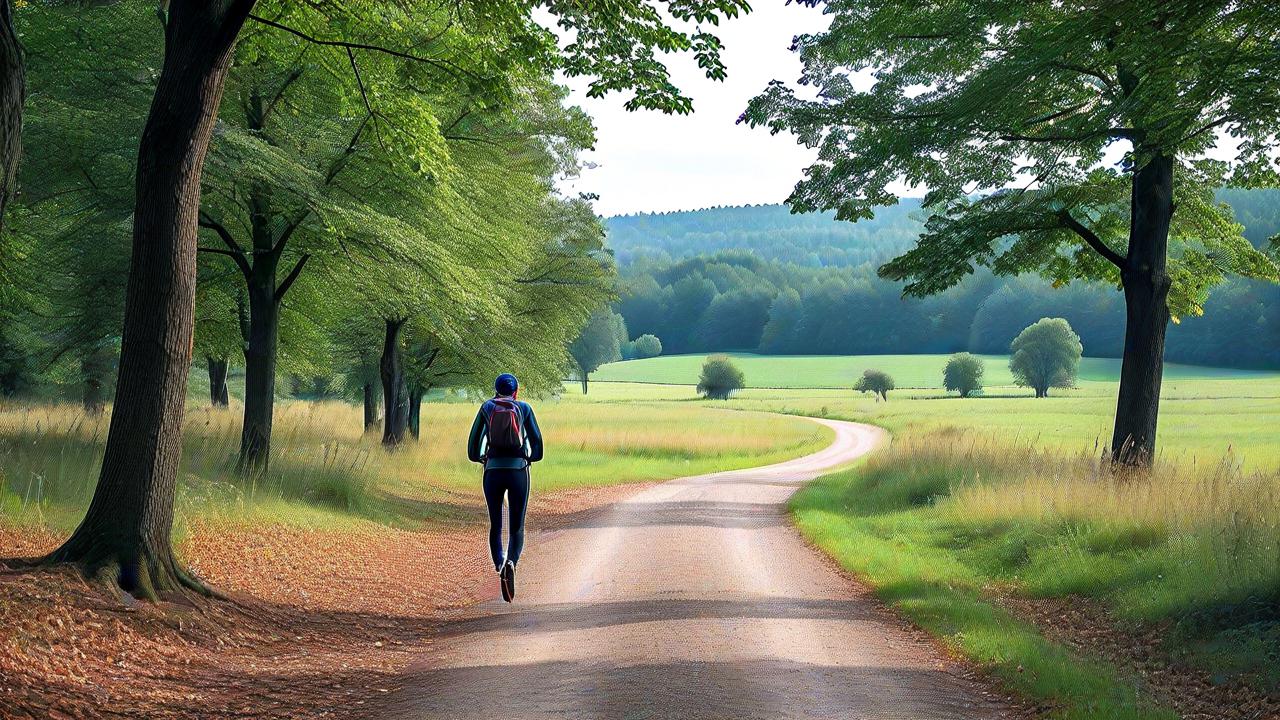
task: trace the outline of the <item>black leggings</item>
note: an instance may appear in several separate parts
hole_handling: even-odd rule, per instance
[[[529,491],[529,471],[527,467],[516,469],[493,468],[484,470],[483,489],[487,503],[490,522],[489,544],[492,558],[496,568],[500,569],[504,561],[502,542],[502,507],[504,494],[507,498],[510,518],[509,547],[505,558],[514,564],[518,562],[524,543],[524,523]]]

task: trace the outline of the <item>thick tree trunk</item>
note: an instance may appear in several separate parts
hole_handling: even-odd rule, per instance
[[[106,378],[109,369],[109,357],[104,348],[96,345],[86,353],[81,363],[83,386],[83,406],[86,413],[96,416],[104,413],[106,402],[105,394]]]
[[[268,469],[274,405],[279,319],[279,302],[276,298],[275,258],[269,255],[256,257],[248,280],[249,316],[249,332],[245,346],[245,383],[243,423],[238,469],[242,473],[258,473]]]
[[[1137,171],[1133,181],[1131,208],[1131,229],[1126,266],[1121,273],[1126,305],[1126,335],[1112,444],[1113,461],[1123,465],[1148,466],[1154,458],[1166,330],[1170,316],[1167,301],[1171,280],[1167,273],[1167,242],[1173,211],[1174,158],[1159,154]]]
[[[215,407],[227,407],[229,403],[229,393],[227,385],[227,377],[229,364],[227,358],[218,358],[207,355],[206,359],[210,388],[210,396],[211,404]]]
[[[579,366],[579,372],[582,392],[585,397],[588,392],[588,374],[580,363]]]
[[[378,394],[374,382],[366,382],[363,386],[364,416],[363,414],[365,431],[368,432],[377,429],[380,419],[378,415]]]
[[[193,339],[197,225],[201,174],[235,40],[253,0],[173,0],[168,7],[164,60],[150,112],[141,137],[137,169],[131,267],[127,285],[119,371],[114,406],[98,485],[84,520],[67,542],[49,556],[48,561],[78,563],[91,575],[106,575],[135,596],[151,598],[185,588],[204,590],[203,585],[186,575],[173,556],[171,539],[177,471],[181,450],[183,412]]]
[[[404,319],[386,319],[383,351],[380,362],[380,369],[384,400],[384,423],[383,444],[393,448],[403,442],[408,424],[408,403],[399,344],[399,335],[405,321]]]
[[[13,22],[11,0],[0,0],[0,230],[2,230],[5,208],[15,189],[15,181],[21,150],[22,119],[25,96],[25,61]]]

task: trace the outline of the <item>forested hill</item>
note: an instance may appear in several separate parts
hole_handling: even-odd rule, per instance
[[[836,221],[833,213],[792,214],[784,204],[709,208],[700,210],[615,216],[606,220],[610,245],[623,265],[641,255],[659,259],[679,259],[726,250],[749,250],[762,259],[811,267],[828,266],[851,266],[882,261],[911,246],[919,232],[920,199],[906,197],[899,205],[880,209],[874,219],[853,223]]]
[[[727,250],[748,250],[761,259],[807,266],[847,266],[882,262],[912,246],[922,225],[920,198],[903,198],[898,205],[878,209],[875,218],[854,223],[835,220],[833,212],[794,214],[783,204],[719,207],[696,210],[622,215],[605,219],[610,245],[622,265],[642,255],[658,259],[680,259]],[[1246,236],[1259,247],[1280,230],[1280,190],[1223,190],[1218,196],[1234,208],[1238,220],[1246,227]]]
[[[1064,316],[1079,333],[1089,356],[1119,356],[1124,332],[1123,297],[1113,288],[1081,282],[1056,290],[1037,277],[997,278],[982,269],[955,289],[925,300],[901,300],[901,285],[878,279],[874,268],[913,245],[923,220],[919,199],[907,199],[897,206],[878,210],[874,219],[853,223],[836,221],[831,214],[791,214],[784,205],[747,206],[614,217],[606,220],[609,244],[618,257],[621,275],[620,299],[616,305],[632,338],[647,333],[660,337],[665,353],[741,350],[786,354],[847,354],[975,351],[1000,354],[1022,328],[1043,316]],[[1167,356],[1171,361],[1228,366],[1280,368],[1280,286],[1234,279],[1213,290],[1202,317],[1188,317],[1170,328]],[[1248,237],[1259,248],[1280,231],[1280,191],[1227,191],[1219,196],[1232,206]]]

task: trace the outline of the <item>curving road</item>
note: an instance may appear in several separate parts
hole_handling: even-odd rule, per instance
[[[495,600],[462,610],[445,622],[423,664],[411,670],[404,688],[375,713],[379,717],[472,719],[521,718],[693,719],[804,718],[939,720],[1006,717],[1007,711],[921,637],[881,608],[868,593],[809,547],[788,523],[784,502],[797,488],[823,471],[869,452],[886,438],[882,430],[853,423],[818,420],[836,431],[834,444],[812,455],[772,466],[673,480],[577,518],[564,530],[532,537],[520,569],[517,601],[512,606]]]

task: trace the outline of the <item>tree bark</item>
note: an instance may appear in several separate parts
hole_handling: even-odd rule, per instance
[[[579,372],[582,391],[584,396],[586,396],[588,392],[588,374],[583,367],[581,363],[579,363]]]
[[[238,470],[243,474],[264,472],[268,467],[273,419],[279,322],[279,301],[276,295],[276,257],[269,253],[255,255],[248,277],[249,333],[245,343],[245,385],[243,421]]]
[[[389,447],[394,447],[403,442],[408,424],[408,403],[399,344],[399,334],[405,323],[405,319],[386,319],[383,351],[380,361],[380,370],[384,399],[384,430],[382,442]]]
[[[377,392],[375,384],[370,381],[363,384],[364,418],[364,427],[366,432],[374,430],[378,427],[380,419],[378,415],[377,399]]]
[[[106,375],[109,370],[109,358],[107,352],[99,344],[95,344],[86,354],[81,363],[83,383],[83,406],[86,413],[95,416],[101,415],[105,409],[106,401],[105,397]]]
[[[1174,157],[1157,154],[1136,172],[1133,179],[1131,205],[1131,228],[1126,262],[1121,274],[1126,306],[1126,332],[1112,444],[1112,460],[1118,464],[1141,467],[1149,466],[1154,458],[1166,331],[1170,315],[1167,304],[1171,280],[1167,273],[1167,253],[1168,235],[1173,212]]]
[[[228,367],[229,363],[226,358],[218,358],[208,355],[206,359],[210,388],[210,399],[213,407],[229,407],[229,394],[227,384]]]
[[[77,563],[90,575],[110,577],[125,591],[145,599],[186,589],[207,590],[180,567],[172,552],[171,537],[184,405],[193,339],[197,227],[202,169],[236,38],[254,0],[173,0],[168,7],[164,60],[150,112],[141,136],[136,176],[133,239],[130,272],[127,285],[119,371],[115,399],[99,481],[84,520],[70,538],[46,560]]]
[[[409,405],[408,412],[408,424],[410,433],[415,441],[420,440],[421,420],[421,410],[422,400],[427,388],[416,383],[409,385],[408,394]]]
[[[15,190],[16,174],[20,159],[23,110],[25,99],[25,60],[13,21],[11,0],[0,0],[0,230],[2,230],[5,209]]]

